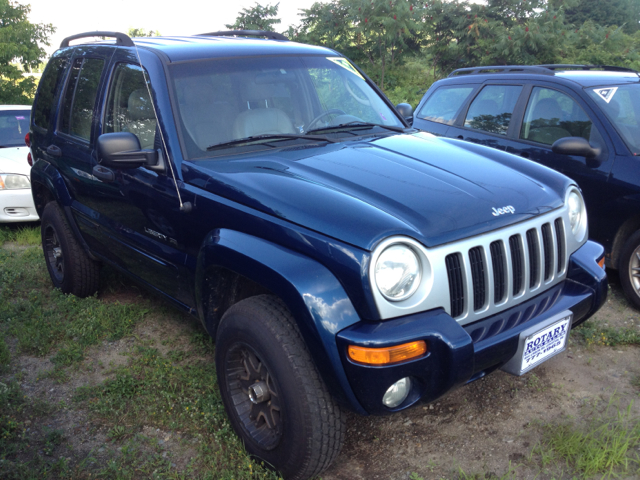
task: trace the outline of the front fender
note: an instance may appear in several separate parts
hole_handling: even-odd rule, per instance
[[[328,269],[319,263],[293,251],[256,237],[232,230],[222,229],[214,231],[207,236],[200,250],[196,270],[196,298],[200,318],[206,322],[204,307],[204,288],[207,272],[223,268],[257,283],[283,300],[293,315],[304,340],[325,383],[337,399],[362,414],[367,414],[354,395],[344,371],[336,342],[336,335],[339,331],[360,321],[352,303],[339,282]],[[204,325],[210,333],[215,332],[217,325]]]

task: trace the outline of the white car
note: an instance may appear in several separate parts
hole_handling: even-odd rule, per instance
[[[39,218],[36,212],[31,191],[30,173],[31,167],[28,162],[27,158],[29,150],[25,143],[25,136],[29,131],[29,124],[31,107],[23,105],[1,105],[0,110],[0,223],[37,221]]]

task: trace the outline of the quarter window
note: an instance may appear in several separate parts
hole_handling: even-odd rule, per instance
[[[474,86],[465,86],[463,87],[458,86],[454,87],[441,87],[432,94],[418,113],[417,117],[423,119],[452,126],[460,109],[474,89]]]
[[[582,137],[588,140],[597,142],[600,138],[597,132],[591,132],[595,129],[583,109],[569,96],[556,90],[540,87],[535,87],[532,92],[521,129],[520,138],[548,145],[552,145],[557,140],[568,136]]]
[[[153,148],[154,144],[156,128],[156,120],[147,85],[142,69],[138,66],[127,64],[118,64],[115,69],[107,103],[107,112],[104,127],[104,133],[121,132],[131,132],[137,136],[143,149]]]
[[[34,123],[36,126],[46,130],[49,128],[51,117],[55,109],[54,101],[57,90],[68,64],[68,59],[63,57],[59,57],[51,60],[40,81],[40,87],[34,110]]]
[[[463,126],[495,134],[506,135],[508,130],[512,114],[523,86],[491,85],[483,88],[479,95],[475,98],[470,107]]]
[[[104,64],[103,59],[76,59],[72,66],[70,77],[64,97],[62,116],[60,126],[60,131],[86,140],[90,139],[93,114],[99,84]]]

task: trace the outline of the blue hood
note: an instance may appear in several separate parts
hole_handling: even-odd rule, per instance
[[[441,139],[422,133],[389,136],[375,140],[347,142],[309,148],[279,149],[246,159],[240,158],[198,161],[193,164],[206,178],[194,183],[213,193],[364,249],[370,249],[380,240],[394,234],[409,235],[429,247],[479,234],[530,218],[563,205],[564,192],[570,181],[561,174],[515,156],[466,142]],[[511,206],[516,213],[510,212],[495,216],[496,209]]]

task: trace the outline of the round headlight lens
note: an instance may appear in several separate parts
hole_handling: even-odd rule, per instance
[[[582,221],[582,216],[584,213],[584,205],[582,200],[576,191],[571,191],[568,197],[569,217],[571,229],[573,234],[576,235],[580,228]]]
[[[420,262],[417,256],[412,249],[404,245],[397,244],[389,247],[381,253],[376,263],[375,270],[375,281],[378,288],[384,297],[392,301],[402,301],[414,294],[418,287],[420,282]]]

